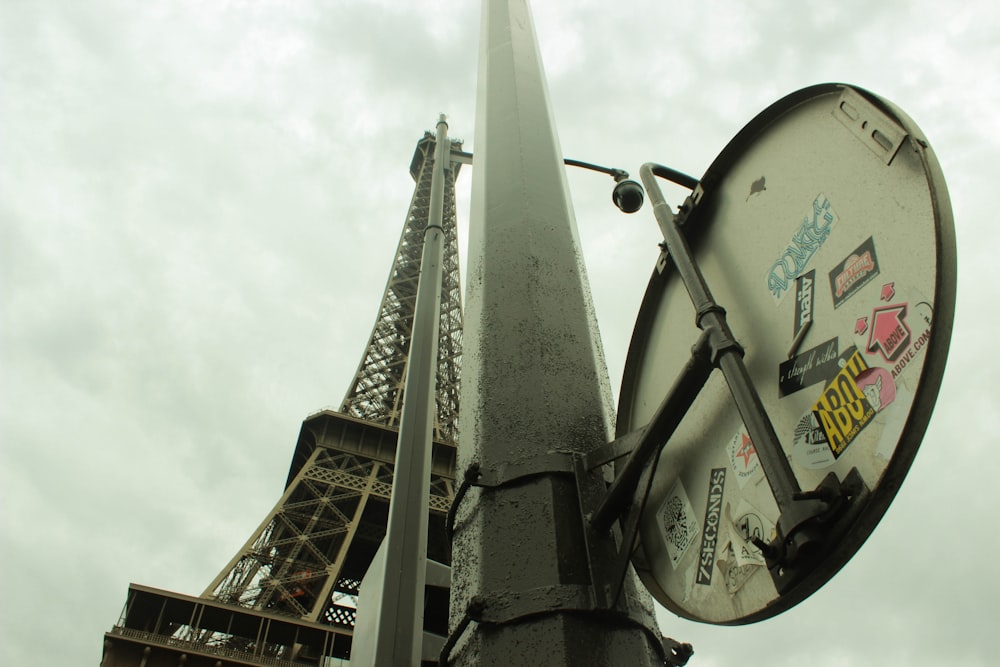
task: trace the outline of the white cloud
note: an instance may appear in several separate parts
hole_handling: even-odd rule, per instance
[[[18,606],[0,620],[0,661],[23,666],[99,661],[102,634],[117,619],[129,580],[198,595],[278,498],[301,418],[321,406],[339,404],[367,340],[413,187],[407,171],[414,143],[443,111],[471,151],[479,22],[477,3],[251,2],[48,2],[4,2],[0,15],[0,294],[3,300],[0,467],[1,595]],[[733,3],[534,3],[561,142],[567,156],[628,169],[652,159],[699,176],[738,128],[775,99],[812,82],[841,80],[872,88],[905,108],[927,132],[947,175],[959,230],[959,297],[949,369],[924,446],[895,506],[856,559],[812,600],[772,621],[746,628],[716,628],[669,620],[663,631],[696,644],[695,666],[758,658],[760,664],[988,664],[990,602],[1000,593],[990,577],[994,540],[987,492],[998,472],[989,421],[997,397],[990,354],[997,287],[991,177],[998,151],[1000,12],[989,3]],[[626,218],[610,207],[610,179],[579,170],[568,175],[615,391],[636,312],[657,252],[658,233],[648,211]],[[466,168],[458,192],[464,235],[469,182]],[[65,628],[56,643],[50,627]]]

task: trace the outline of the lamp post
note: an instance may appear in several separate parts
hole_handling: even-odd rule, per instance
[[[473,175],[462,379],[462,427],[459,439],[459,470],[468,470],[463,498],[456,497],[452,568],[451,634],[441,662],[458,665],[532,664],[561,665],[653,665],[665,662],[650,603],[629,578],[623,596],[612,600],[613,574],[603,565],[618,549],[613,531],[593,535],[583,520],[582,500],[602,496],[605,482],[600,469],[578,470],[582,457],[608,443],[613,419],[610,385],[600,348],[594,312],[571,209],[562,158],[552,119],[530,13],[524,0],[484,0],[476,131],[476,163]],[[622,202],[635,207],[636,188],[629,184],[620,193]]]

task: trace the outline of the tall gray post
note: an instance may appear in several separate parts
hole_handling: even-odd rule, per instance
[[[443,113],[437,125],[431,193],[418,282],[408,369],[396,452],[392,491],[386,535],[382,548],[385,557],[374,564],[382,567],[379,599],[372,609],[357,612],[373,614],[374,636],[359,637],[358,656],[352,655],[353,662],[381,667],[408,667],[419,664],[422,651],[428,532],[428,498],[430,491],[432,441],[435,410],[435,393],[444,242],[442,223],[445,171],[450,168],[450,145]]]
[[[593,575],[574,476],[566,470],[573,453],[588,452],[608,442],[612,422],[611,393],[567,186],[530,13],[525,0],[483,0],[462,378],[459,470],[478,465],[481,485],[473,487],[457,507],[453,552],[451,665],[660,665],[649,622],[646,630],[598,607],[593,601],[614,584]],[[585,474],[591,486],[604,484],[599,472]],[[616,548],[609,532],[597,550]],[[635,599],[634,586],[625,596]]]

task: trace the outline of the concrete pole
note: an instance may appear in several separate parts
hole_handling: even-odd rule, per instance
[[[450,144],[447,134],[447,124],[443,114],[437,125],[430,202],[422,252],[406,381],[395,461],[394,476],[384,548],[384,570],[378,614],[376,637],[364,639],[368,651],[374,649],[374,667],[409,667],[420,664],[423,635],[424,602],[427,564],[428,518],[432,445],[436,393],[435,388],[437,364],[444,242],[442,222],[445,180],[445,170],[450,167]]]
[[[613,416],[610,388],[580,247],[532,21],[525,0],[483,0],[463,358],[459,471],[476,463],[492,487],[473,487],[457,507],[453,546],[451,623],[454,644],[449,651],[451,665],[661,665],[649,633],[609,613],[589,608],[588,592],[608,589],[612,582],[592,580],[584,525],[573,476],[547,468],[547,452],[588,452],[609,441]],[[611,533],[600,537],[614,549]],[[589,482],[604,485],[596,471]]]

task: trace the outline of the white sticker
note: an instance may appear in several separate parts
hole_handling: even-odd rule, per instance
[[[825,433],[819,423],[813,411],[809,410],[803,414],[794,429],[792,451],[792,457],[797,464],[808,469],[821,469],[832,465],[836,460],[831,450]]]
[[[906,419],[909,415],[906,409],[891,409],[879,414],[886,419],[876,447],[875,454],[884,460],[889,460],[894,453],[904,428]],[[897,406],[910,406],[913,402],[913,394],[906,388],[901,386],[896,389],[895,395]]]
[[[742,490],[748,481],[755,475],[760,468],[760,462],[754,444],[745,430],[741,429],[731,440],[727,446],[727,450],[730,462],[736,476],[739,485]]]
[[[658,517],[662,526],[667,549],[672,565],[675,568],[694,540],[699,531],[697,520],[688,497],[679,478],[672,487],[658,513]]]
[[[737,593],[751,577],[755,573],[763,569],[760,565],[749,563],[741,566],[737,561],[731,543],[726,547],[726,559],[720,559],[718,563],[720,570],[723,574],[727,592],[731,594]]]
[[[768,542],[772,539],[774,527],[764,514],[745,501],[741,499],[735,511],[727,504],[726,513],[731,529],[729,533],[731,537],[731,548],[736,564],[740,566],[751,564],[763,566],[767,564],[759,548],[754,544],[753,540]]]

